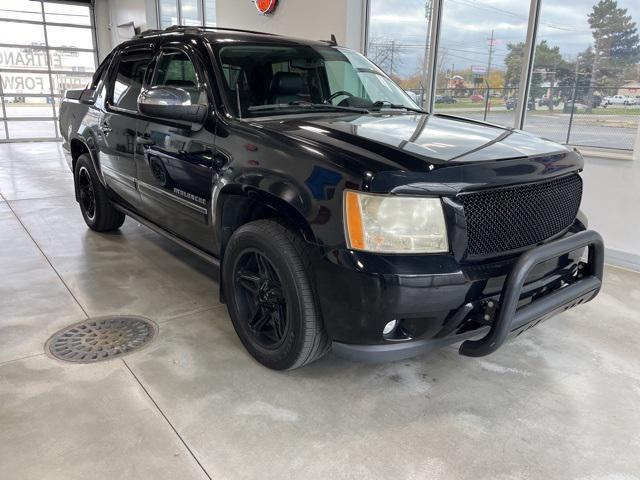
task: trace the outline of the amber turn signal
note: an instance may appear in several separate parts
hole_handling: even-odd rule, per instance
[[[365,246],[364,234],[361,209],[357,193],[353,191],[345,191],[345,223],[347,232],[348,246],[355,249],[363,250]]]

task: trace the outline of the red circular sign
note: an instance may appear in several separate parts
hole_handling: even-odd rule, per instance
[[[268,14],[272,13],[275,9],[277,5],[277,0],[256,0],[255,2],[256,6],[260,13],[264,14]]]

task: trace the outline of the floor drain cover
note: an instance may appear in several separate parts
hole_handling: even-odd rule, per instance
[[[155,323],[145,318],[134,316],[111,316],[105,317],[91,318],[63,329],[51,337],[45,347],[54,357],[65,361],[81,363],[89,363],[112,359],[123,355],[143,347],[153,339],[157,332],[157,327]]]

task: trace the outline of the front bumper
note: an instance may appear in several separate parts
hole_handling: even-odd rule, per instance
[[[334,351],[339,355],[355,360],[376,362],[398,360],[464,340],[459,352],[464,355],[479,356],[490,354],[502,345],[509,336],[516,335],[558,313],[595,298],[601,287],[604,258],[604,248],[601,236],[592,230],[574,233],[534,248],[513,260],[462,268],[458,265],[448,265],[446,257],[430,257],[428,261],[434,271],[427,274],[368,273],[362,257],[356,257],[355,262],[364,268],[354,269],[347,264],[347,258],[321,265],[316,270],[316,282],[326,328],[333,341]],[[382,335],[383,326],[392,319],[398,320],[399,326],[391,337]],[[579,261],[585,247],[589,249],[588,261],[585,265]],[[396,257],[396,262],[403,262],[402,257]],[[384,269],[381,263],[376,270]]]
[[[482,356],[490,354],[499,348],[510,335],[518,334],[556,314],[591,300],[599,293],[602,284],[604,261],[604,245],[602,237],[596,231],[585,231],[575,235],[532,249],[521,256],[508,277],[499,300],[499,310],[488,334],[479,340],[467,340],[460,346],[460,353],[467,356]],[[588,248],[588,263],[581,265],[584,273],[578,273],[578,279],[534,300],[526,306],[518,308],[521,292],[527,278],[536,265],[572,251]]]

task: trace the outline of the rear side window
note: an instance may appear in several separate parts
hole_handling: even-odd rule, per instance
[[[102,101],[104,98],[103,91],[103,87],[105,83],[108,69],[113,57],[113,54],[109,54],[109,56],[103,60],[94,74],[90,83],[86,87],[80,98],[81,102],[92,104],[96,103],[99,99],[101,100],[100,104],[102,107]]]
[[[103,77],[106,72],[107,71],[112,59],[112,54],[109,54],[103,61],[98,68],[94,74],[91,82],[88,88],[95,89],[97,88],[99,82]]]
[[[193,63],[185,52],[178,50],[167,50],[162,53],[158,61],[152,85],[157,86],[181,88],[189,93],[193,103],[198,102],[200,92],[199,83],[195,67]]]
[[[132,111],[137,111],[137,98],[141,90],[145,76],[146,71],[152,59],[152,51],[148,50],[142,51],[126,52],[121,55],[118,64],[117,71],[112,88],[112,100],[114,106]]]

